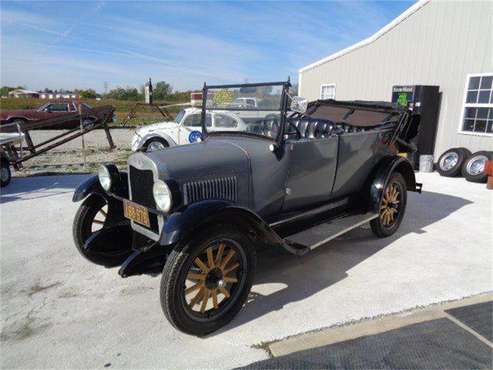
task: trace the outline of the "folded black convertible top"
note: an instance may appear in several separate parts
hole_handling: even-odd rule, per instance
[[[402,115],[406,113],[407,109],[388,102],[368,101],[338,101],[329,99],[327,100],[318,100],[309,103],[307,110],[304,115],[312,118],[328,120],[337,123],[342,123],[356,127],[374,127],[393,122],[398,122]]]

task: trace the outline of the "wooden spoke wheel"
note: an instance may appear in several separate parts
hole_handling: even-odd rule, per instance
[[[372,231],[379,237],[386,237],[391,235],[397,231],[403,218],[406,206],[407,198],[407,194],[406,183],[401,173],[395,172],[391,176],[387,183],[382,195],[379,206],[379,217],[373,219],[370,223]]]
[[[238,292],[237,285],[241,282],[244,277],[243,270],[244,260],[234,241],[228,240],[222,240],[212,245],[207,247],[199,256],[195,257],[194,261],[186,277],[186,281],[183,290],[184,297],[188,310],[194,314],[200,313],[209,316],[218,313],[222,306],[234,298],[234,294]]]
[[[385,190],[380,208],[380,215],[381,221],[385,227],[389,227],[397,221],[397,217],[399,210],[399,206],[401,195],[400,188],[397,183],[391,183]]]
[[[252,284],[256,261],[255,250],[250,239],[242,233],[232,228],[222,229],[213,228],[202,232],[183,246],[177,246],[170,254],[165,265],[161,282],[161,303],[165,315],[172,324],[181,331],[199,336],[207,334],[220,328],[230,321],[242,307],[248,295]]]
[[[73,234],[74,242],[79,253],[88,260],[96,264],[106,266],[116,266],[122,263],[128,256],[132,252],[125,246],[124,248],[124,243],[104,244],[99,245],[99,248],[93,248],[89,251],[84,248],[86,241],[97,232],[107,226],[108,222],[108,204],[105,198],[98,194],[91,194],[83,201],[75,216],[73,224]],[[127,230],[130,232],[130,228]]]

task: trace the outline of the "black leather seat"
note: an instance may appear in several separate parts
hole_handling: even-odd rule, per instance
[[[302,119],[298,127],[299,132],[302,138],[306,137],[306,133],[308,128],[309,122],[308,120],[304,119],[303,121]]]

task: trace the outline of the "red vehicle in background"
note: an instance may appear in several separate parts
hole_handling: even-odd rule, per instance
[[[0,126],[9,123],[18,123],[23,131],[35,129],[73,129],[80,126],[80,117],[77,103],[72,101],[56,101],[46,103],[36,109],[17,110],[0,112]],[[81,103],[82,122],[84,126],[91,126],[101,122],[110,107],[108,106],[92,107],[85,103]]]

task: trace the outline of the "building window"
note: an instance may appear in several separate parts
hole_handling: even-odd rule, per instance
[[[321,85],[320,94],[320,99],[324,100],[325,99],[335,99],[336,87],[336,85],[334,84],[323,84]]]
[[[481,74],[469,75],[466,80],[466,86],[464,100],[463,112],[461,120],[461,131],[465,133],[484,134],[493,135],[493,73]]]

